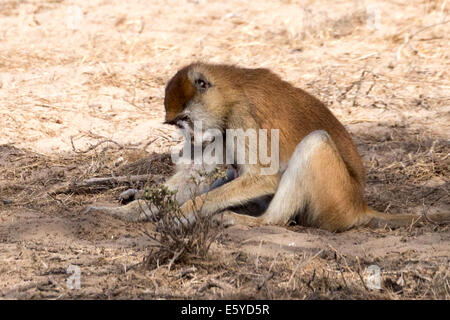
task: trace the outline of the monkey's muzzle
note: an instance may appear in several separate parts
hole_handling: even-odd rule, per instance
[[[186,139],[189,140],[193,141],[194,137],[194,130],[192,121],[187,114],[183,113],[182,113],[180,114],[179,114],[174,118],[170,120],[165,120],[164,124],[174,125],[178,127],[182,132]]]
[[[186,122],[191,128],[192,126],[192,122],[188,115],[184,113],[181,113],[177,115],[177,116],[170,120],[166,120],[164,123],[164,124],[175,125],[182,129],[186,129]]]

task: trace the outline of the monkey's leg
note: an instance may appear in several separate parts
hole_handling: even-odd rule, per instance
[[[197,190],[201,193],[204,193],[221,186],[229,182],[237,177],[237,172],[235,168],[231,169],[227,169],[225,177],[216,179],[210,186],[202,185],[201,190]],[[119,194],[118,199],[120,203],[125,204],[138,199],[143,199],[145,194],[145,190],[131,188],[126,190]],[[178,196],[178,202],[180,205],[187,201],[190,192],[184,192]],[[172,186],[171,190],[175,187],[176,183],[180,183],[184,188],[189,181],[183,181],[183,183],[177,180],[181,179],[173,179],[177,181],[168,182],[166,185]],[[183,178],[186,178],[186,174],[183,173]],[[191,191],[192,188],[187,188]]]
[[[335,231],[347,229],[359,222],[365,205],[363,198],[362,188],[350,174],[331,137],[323,129],[311,133],[299,143],[289,161],[287,169],[282,175],[278,189],[267,210],[261,217],[264,223],[285,225],[291,220],[295,219],[304,224]]]
[[[205,216],[214,214],[230,207],[244,204],[252,200],[269,195],[273,195],[276,191],[279,180],[279,175],[253,175],[249,173],[240,176],[232,181],[186,202],[181,208],[182,212],[189,222],[194,222],[196,214]],[[234,220],[238,223],[259,223],[259,218],[239,214],[235,214]]]

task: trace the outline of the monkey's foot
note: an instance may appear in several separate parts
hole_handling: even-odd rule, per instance
[[[221,226],[225,228],[232,226],[236,224],[236,222],[233,218],[233,212],[227,210],[216,214],[212,217],[212,222],[213,226]]]
[[[143,200],[137,200],[133,201],[126,205],[118,207],[108,207],[92,206],[87,209],[84,213],[92,213],[98,212],[105,213],[114,217],[119,218],[125,221],[135,222],[152,220],[157,213],[154,209],[152,210],[148,204]]]
[[[240,214],[234,212],[229,210],[227,210],[222,212],[215,215],[212,219],[214,225],[222,226],[226,228],[235,225],[240,224],[238,225],[257,226],[264,224],[258,217],[256,217]]]

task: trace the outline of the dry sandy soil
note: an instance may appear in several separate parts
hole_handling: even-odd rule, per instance
[[[419,214],[449,211],[450,133],[450,4],[446,0],[378,1],[265,1],[260,3],[245,1],[127,1],[1,0],[0,10],[0,298],[36,299],[43,298],[167,298],[374,299],[449,299],[450,227],[431,224],[393,230],[370,230],[361,228],[338,234],[299,226],[281,227],[249,227],[235,226],[222,230],[205,258],[189,257],[169,269],[167,265],[151,270],[142,265],[152,242],[143,229],[152,229],[151,223],[128,223],[100,214],[83,214],[85,207],[94,202],[117,204],[117,195],[130,186],[126,183],[104,188],[57,192],[62,186],[93,177],[154,173],[168,175],[173,169],[167,153],[174,144],[171,134],[173,129],[162,124],[164,84],[179,67],[196,60],[230,63],[251,67],[268,67],[289,81],[321,98],[352,133],[367,169],[367,202],[379,211]],[[375,264],[381,269],[381,290],[367,288],[365,269]],[[81,289],[69,289],[66,282],[69,265],[79,266],[81,273]]]

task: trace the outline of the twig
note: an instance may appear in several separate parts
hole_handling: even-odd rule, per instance
[[[114,140],[108,139],[103,140],[94,145],[90,146],[89,148],[85,150],[81,150],[81,151],[76,149],[73,140],[73,136],[71,136],[70,139],[72,148],[75,153],[82,154],[91,151],[101,145],[108,142],[116,145],[120,148],[118,149],[124,149],[125,147]]]
[[[352,107],[355,107],[357,103],[356,101],[358,96],[361,89],[362,84],[365,80],[365,77],[368,72],[367,70],[363,70],[361,74],[360,78],[357,82],[357,87],[352,104]]]
[[[233,290],[233,287],[227,283],[224,282],[219,280],[208,280],[203,286],[198,289],[199,294],[200,293],[208,289],[215,287],[223,290],[227,289],[231,291]]]
[[[287,283],[287,285],[288,287],[293,278],[299,268],[304,266],[308,264],[318,256],[325,250],[322,249],[319,251],[313,256],[305,260],[304,260],[297,264],[296,268],[293,271]]]
[[[193,267],[187,268],[183,270],[181,270],[178,274],[177,272],[176,277],[181,278],[183,278],[185,276],[195,272],[198,270],[194,265]]]
[[[260,290],[265,286],[266,282],[273,278],[274,274],[274,272],[269,272],[257,286],[257,290],[259,291]]]
[[[170,261],[168,265],[168,269],[170,272],[171,267],[174,262],[176,262],[183,252],[184,252],[185,248],[181,248],[178,252],[175,253],[173,257]]]
[[[401,52],[406,45],[409,45],[410,40],[415,36],[420,33],[430,28],[440,25],[446,24],[450,22],[450,20],[446,20],[441,22],[426,26],[423,27],[419,29],[415,32],[409,35],[406,35],[404,43],[401,45],[397,51],[396,57],[399,61],[401,57]]]
[[[146,182],[150,180],[158,181],[163,181],[163,176],[159,175],[133,175],[129,176],[105,177],[91,178],[78,183],[71,183],[70,185],[57,188],[57,189],[48,193],[53,194],[57,194],[73,192],[94,187],[103,187],[112,185],[125,184],[129,184],[141,182]]]
[[[439,226],[440,224],[434,221],[428,216],[427,212],[431,206],[431,205],[426,208],[425,207],[424,198],[423,200],[423,204],[422,217],[428,222],[434,225]]]

